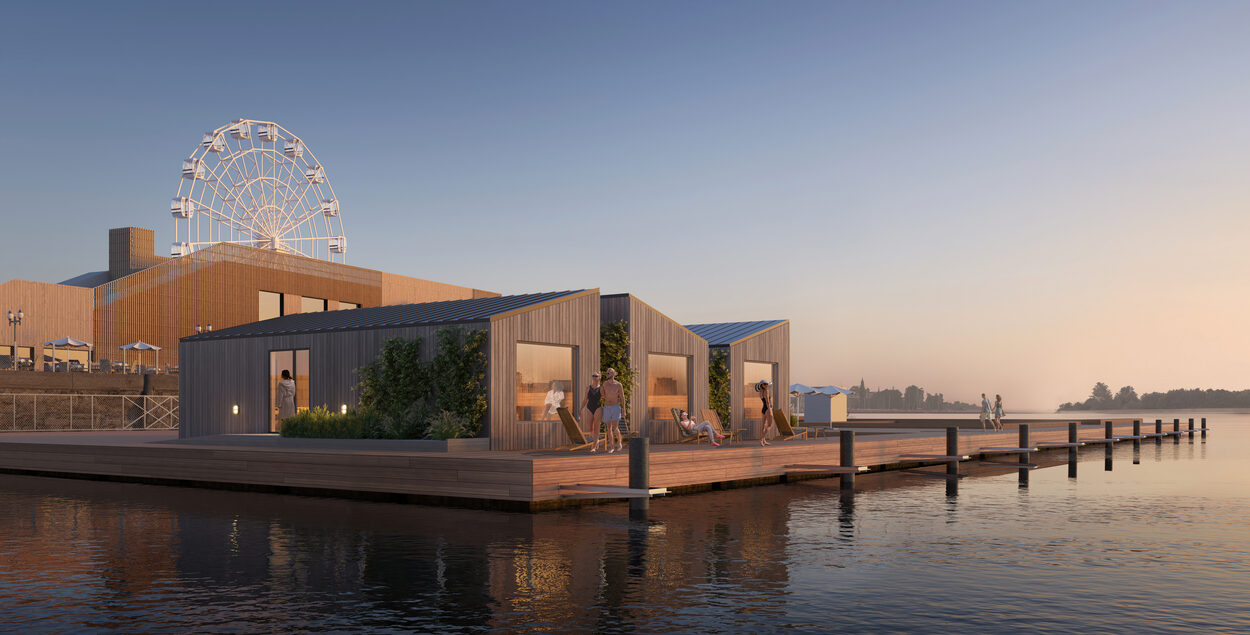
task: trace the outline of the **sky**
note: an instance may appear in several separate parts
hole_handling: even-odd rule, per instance
[[[168,202],[178,190],[181,164],[205,133],[240,117],[275,121],[302,137],[323,165],[340,203],[351,264],[506,293],[585,288],[631,293],[683,323],[791,319],[792,381],[813,385],[919,386],[952,400],[1002,393],[1008,412],[1084,399],[1096,380],[1145,392],[1180,387],[1250,388],[1250,73],[1250,2],[1097,2],[790,2],[6,3],[0,7],[0,207],[0,277],[55,281],[107,266],[107,228],[133,225],[155,229],[160,254],[174,237]]]

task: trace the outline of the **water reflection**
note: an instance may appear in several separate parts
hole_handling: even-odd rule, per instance
[[[1250,598],[1235,581],[1250,578],[1244,528],[1250,521],[1246,488],[1228,480],[1250,440],[1230,431],[1211,444],[1155,445],[1154,460],[1112,474],[1093,472],[1074,482],[1076,462],[1098,460],[1097,448],[1038,454],[1029,490],[1028,471],[961,465],[965,478],[917,478],[899,473],[860,475],[855,490],[843,490],[836,478],[655,500],[645,520],[631,520],[626,504],[531,515],[7,476],[0,486],[0,624],[8,630],[156,631],[161,630],[401,630],[465,632],[537,630],[615,632],[677,630],[763,632],[785,625],[808,631],[835,626],[856,630],[1002,630],[1016,623],[1010,615],[1029,614],[1031,629],[1126,628],[1128,623],[1101,610],[1120,588],[1134,588],[1133,614],[1158,629],[1203,627],[1193,616],[1218,613],[1224,628],[1250,628]],[[1115,453],[1141,453],[1126,446],[1102,450],[1108,471]],[[1207,484],[1196,499],[1193,484]]]

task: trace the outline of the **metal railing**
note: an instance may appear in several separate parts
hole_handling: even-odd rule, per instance
[[[0,431],[109,430],[129,430],[178,429],[178,398],[174,396],[47,394],[0,394]]]

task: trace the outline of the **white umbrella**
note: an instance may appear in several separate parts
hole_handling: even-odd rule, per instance
[[[126,352],[130,350],[151,350],[156,351],[156,362],[159,366],[159,353],[161,347],[145,343],[146,342],[139,341],[118,347],[123,351],[123,361],[124,365],[127,364],[126,356]]]
[[[797,394],[807,394],[818,391],[815,388],[799,383],[795,383],[790,386],[790,392]]]
[[[68,337],[64,337],[57,340],[46,342],[42,345],[52,347],[53,369],[55,373],[56,363],[56,348],[59,346],[63,348],[84,348],[91,349],[92,345],[88,343]],[[88,371],[91,365],[88,363]]]

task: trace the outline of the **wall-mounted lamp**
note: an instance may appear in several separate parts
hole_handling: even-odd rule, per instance
[[[239,414],[239,406],[235,403],[232,407],[232,414],[237,415]]]
[[[340,410],[341,414],[346,415],[347,413],[348,408],[346,404],[342,404]]]
[[[213,330],[212,324],[210,323],[206,325],[206,329],[209,333],[210,332]]]

